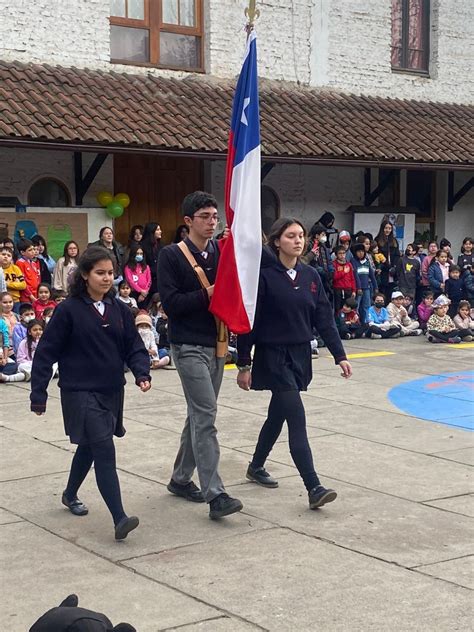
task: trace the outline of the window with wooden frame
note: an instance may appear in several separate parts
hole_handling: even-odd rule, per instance
[[[110,0],[110,37],[111,61],[117,63],[152,66],[180,70],[203,71],[203,45],[202,0]]]
[[[419,74],[429,74],[429,48],[430,26],[430,0],[392,0],[391,63],[392,69],[415,72]]]

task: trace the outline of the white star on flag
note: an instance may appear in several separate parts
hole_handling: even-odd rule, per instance
[[[248,120],[245,111],[248,106],[249,106],[250,102],[250,97],[246,97],[245,99],[244,97],[244,103],[242,111],[241,120],[241,121],[244,125],[248,126]]]

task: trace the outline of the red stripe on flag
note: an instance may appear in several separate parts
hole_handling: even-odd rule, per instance
[[[214,293],[211,300],[211,309],[212,313],[225,322],[232,322],[232,331],[237,334],[241,334],[249,332],[251,328],[247,313],[244,306],[239,281],[235,257],[233,236],[231,234],[225,241],[221,248],[221,256],[216,279],[216,284],[219,283],[221,288],[225,288],[225,292]]]

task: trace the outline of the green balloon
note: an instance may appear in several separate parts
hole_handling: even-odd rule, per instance
[[[124,212],[124,208],[119,202],[113,201],[106,206],[106,211],[107,215],[111,218],[116,218],[121,217]]]

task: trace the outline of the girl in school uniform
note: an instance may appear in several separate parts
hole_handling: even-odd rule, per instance
[[[56,307],[51,320],[41,339],[33,362],[31,390],[31,410],[40,416],[46,411],[47,389],[54,363],[59,362],[59,383],[65,430],[71,441],[78,446],[72,462],[69,479],[61,501],[74,515],[86,515],[89,509],[76,496],[93,463],[99,490],[113,518],[116,540],[124,539],[130,531],[138,527],[139,519],[134,516],[127,516],[122,505],[120,487],[116,469],[113,435],[121,437],[126,433],[122,423],[125,378],[123,370],[124,362],[131,369],[141,390],[145,392],[150,389],[149,356],[134,325],[132,313],[127,306],[113,297],[114,266],[113,255],[101,246],[87,248],[80,259],[70,290],[71,296]]]
[[[311,348],[312,330],[315,326],[341,369],[343,377],[349,378],[352,372],[337,331],[331,306],[322,287],[321,279],[317,271],[298,260],[305,248],[306,230],[299,220],[291,218],[281,218],[273,225],[268,239],[269,245],[279,258],[261,269],[256,316],[252,333],[238,336],[238,386],[244,390],[270,390],[272,394],[267,418],[261,430],[253,457],[247,471],[247,478],[266,487],[277,487],[278,483],[264,468],[265,462],[280,434],[284,421],[288,424],[290,453],[307,489],[310,509],[315,509],[336,499],[336,491],[323,487],[314,468],[311,450],[307,437],[305,412],[299,391],[306,391],[312,379]],[[253,365],[250,353],[252,344],[256,344]]]

